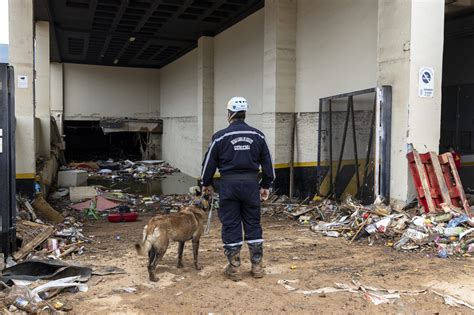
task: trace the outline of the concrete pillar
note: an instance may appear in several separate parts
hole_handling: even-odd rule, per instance
[[[197,65],[197,69],[198,73],[197,78],[197,92],[198,98],[197,102],[198,132],[198,138],[200,142],[200,148],[201,157],[204,157],[213,134],[214,112],[214,51],[213,38],[204,36],[198,39],[197,56],[198,56]]]
[[[60,134],[63,135],[63,117],[64,109],[63,78],[63,63],[50,63],[50,85],[51,115],[55,118]]]
[[[37,135],[38,147],[39,149],[37,154],[44,157],[49,157],[51,148],[50,141],[51,141],[50,118],[51,114],[50,99],[50,55],[49,22],[39,21],[35,23],[36,28],[35,63],[35,69],[36,73],[35,88],[36,110],[36,116],[39,120],[39,132]]]
[[[264,37],[264,56],[263,109],[263,131],[267,137],[267,141],[274,159],[275,164],[287,163],[291,160],[289,146],[291,139],[292,114],[295,110],[296,60],[296,0],[265,0]]]
[[[408,143],[412,143],[419,152],[433,151],[438,152],[440,135],[442,60],[444,32],[444,0],[420,0],[404,1],[378,0],[378,58],[377,85],[392,85],[392,119],[390,196],[395,201],[406,201],[415,195],[406,157]],[[434,92],[432,97],[419,97],[419,72],[422,67],[431,67],[434,71]]]
[[[15,75],[15,97],[16,137],[16,165],[17,179],[24,180],[19,182],[17,186],[19,190],[33,188],[35,172],[35,130],[34,126],[35,116],[33,89],[34,57],[33,59],[34,35],[33,0],[9,0],[9,63],[14,67]]]

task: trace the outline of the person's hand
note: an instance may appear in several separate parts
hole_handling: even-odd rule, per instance
[[[260,189],[260,200],[262,201],[266,201],[269,197],[269,189],[261,188]]]
[[[213,185],[208,185],[210,186],[204,186],[203,189],[203,195],[212,195],[214,191],[213,187],[211,186]]]

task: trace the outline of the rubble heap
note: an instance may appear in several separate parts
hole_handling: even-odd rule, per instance
[[[303,202],[298,204],[290,203],[286,196],[272,197],[263,207],[263,213],[269,215],[284,215],[294,219],[298,219],[301,224],[308,225],[313,232],[330,237],[343,237],[351,242],[366,239],[371,246],[374,242],[382,242],[387,246],[399,250],[405,250],[434,251],[439,257],[444,258],[458,256],[470,256],[474,254],[474,219],[467,216],[462,209],[451,207],[443,206],[442,212],[426,213],[419,206],[408,209],[399,209],[386,205],[379,201],[367,206],[361,204],[349,197],[344,202],[338,203],[328,199],[318,202],[311,201],[307,204]]]

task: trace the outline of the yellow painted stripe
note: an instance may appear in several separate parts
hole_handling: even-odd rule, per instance
[[[294,167],[314,167],[318,166],[316,161],[311,161],[309,162],[297,162],[293,163]],[[279,164],[274,164],[274,168],[277,169],[285,168],[289,168],[289,163],[281,163]],[[346,165],[352,163],[354,163],[354,160],[342,160],[341,165]],[[328,166],[329,162],[325,160],[326,161],[321,161],[321,166]],[[337,161],[333,161],[332,165],[337,165]]]
[[[474,166],[474,162],[463,162],[462,161],[461,166],[468,166],[466,167]]]
[[[17,173],[16,175],[16,179],[35,179],[35,174],[33,173]]]

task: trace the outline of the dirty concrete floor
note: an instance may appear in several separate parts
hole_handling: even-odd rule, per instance
[[[257,280],[250,277],[249,268],[248,249],[244,248],[242,269],[245,273],[242,282],[233,282],[225,279],[222,273],[225,261],[221,247],[219,221],[214,219],[210,236],[201,238],[200,261],[204,268],[200,271],[193,270],[191,244],[185,244],[184,269],[176,269],[177,244],[172,244],[158,268],[158,273],[161,279],[158,283],[149,282],[146,269],[147,257],[137,257],[133,244],[140,240],[142,228],[152,215],[142,215],[138,222],[113,224],[104,220],[86,223],[84,235],[93,235],[96,242],[88,246],[85,255],[75,257],[77,262],[89,264],[116,266],[125,269],[126,274],[92,278],[89,282],[89,291],[85,293],[67,294],[62,296],[63,301],[71,302],[75,314],[96,314],[111,313],[134,314],[169,313],[214,313],[218,312],[247,313],[349,313],[353,314],[372,313],[404,313],[435,314],[458,313],[473,314],[473,310],[445,305],[442,298],[432,293],[413,296],[403,296],[392,304],[374,305],[366,301],[358,294],[342,292],[304,297],[301,293],[290,292],[276,282],[281,279],[299,279],[299,283],[290,285],[304,289],[313,289],[334,285],[335,282],[350,283],[351,279],[357,279],[363,284],[392,289],[415,290],[431,287],[459,297],[474,304],[474,262],[473,258],[453,259],[441,259],[425,253],[409,253],[397,252],[382,245],[367,246],[367,239],[351,245],[346,240],[322,237],[293,221],[268,217],[263,218],[265,238],[265,262],[268,276]],[[123,287],[132,287],[138,290],[134,293],[119,292]]]

